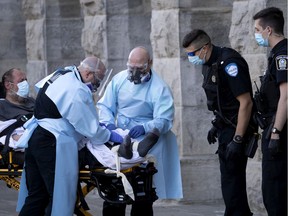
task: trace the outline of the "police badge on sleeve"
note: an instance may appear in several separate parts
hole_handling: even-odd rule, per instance
[[[286,55],[280,55],[276,57],[275,60],[276,60],[276,64],[277,70],[287,70],[287,66],[288,56]]]

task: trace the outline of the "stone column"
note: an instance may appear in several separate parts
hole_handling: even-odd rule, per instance
[[[0,38],[0,77],[8,70],[13,67],[21,68],[22,70],[26,70],[26,50],[25,46],[26,42],[25,31],[25,19],[23,19],[22,6],[21,1],[0,0],[0,27],[1,31]]]
[[[46,48],[46,34],[45,36],[46,28],[45,29],[46,23],[45,0],[23,0],[22,2],[23,12],[26,19],[26,40],[27,60],[27,64],[26,68],[27,72],[27,75],[32,93],[34,89],[33,86],[37,82],[42,78],[47,75],[47,71]]]
[[[179,152],[181,157],[182,177],[184,196],[184,200],[193,202],[221,199],[219,172],[217,157],[213,154],[216,150],[215,146],[209,147],[206,137],[208,129],[207,126],[212,117],[208,112],[206,108],[205,96],[201,87],[202,78],[201,77],[201,71],[194,68],[188,63],[187,58],[181,46],[181,42],[185,34],[191,30],[191,20],[198,19],[205,18],[198,10],[190,5],[185,5],[185,2],[161,0],[152,1],[151,33],[150,37],[152,45],[154,61],[154,68],[170,86],[173,92],[176,111],[173,131],[176,133],[179,147]],[[211,13],[202,8],[202,14]],[[186,4],[191,4],[187,1]]]
[[[85,56],[95,55],[101,59],[104,63],[107,62],[107,57],[108,59],[107,52],[108,48],[107,47],[107,28],[106,1],[102,0],[80,0],[80,1],[84,16],[84,26],[82,32],[81,40],[82,46],[85,52]]]

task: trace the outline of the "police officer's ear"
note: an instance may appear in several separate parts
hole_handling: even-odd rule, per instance
[[[208,51],[209,45],[210,44],[205,44],[202,48],[204,53],[206,53]]]
[[[272,34],[273,30],[270,26],[268,26],[266,27],[267,31],[267,34],[270,35]]]

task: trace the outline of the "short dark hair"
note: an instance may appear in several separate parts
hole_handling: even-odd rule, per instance
[[[2,77],[1,88],[1,93],[0,93],[1,95],[0,96],[1,98],[6,96],[6,91],[5,82],[12,82],[13,80],[13,71],[17,68],[12,68],[10,69],[4,73]]]
[[[183,48],[185,48],[189,47],[192,43],[199,44],[199,48],[204,45],[210,42],[211,40],[207,33],[204,31],[200,29],[195,29],[193,30],[184,36],[182,43]]]
[[[283,13],[279,8],[273,7],[269,7],[260,11],[253,16],[254,21],[255,20],[260,19],[259,24],[260,24],[262,28],[266,28],[268,26],[272,27],[274,29],[275,33],[282,34],[283,36],[284,32],[284,18]]]

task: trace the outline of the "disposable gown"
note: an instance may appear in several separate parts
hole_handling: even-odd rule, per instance
[[[178,154],[178,148],[176,138],[174,134],[171,130],[173,124],[174,112],[174,105],[172,93],[168,85],[152,70],[152,75],[150,81],[136,85],[128,80],[127,79],[127,70],[117,73],[108,85],[102,98],[98,101],[97,106],[99,113],[100,122],[103,122],[107,124],[116,124],[118,128],[129,129],[137,125],[143,125],[146,133],[150,131],[154,128],[158,128],[161,134],[159,140],[154,146],[149,153],[155,156],[157,161],[156,166],[159,172],[154,175],[154,183],[156,187],[156,191],[159,198],[164,199],[179,199],[183,197],[179,155]],[[143,138],[142,135],[139,140]]]
[[[73,71],[61,76],[52,83],[48,88],[45,93],[56,105],[62,118],[56,119],[47,118],[39,120],[33,117],[24,125],[26,129],[22,137],[18,142],[18,147],[25,147],[35,128],[39,125],[54,134],[56,138],[56,160],[55,177],[52,212],[52,216],[72,216],[73,214],[76,198],[77,185],[79,169],[78,168],[78,143],[84,136],[92,140],[94,144],[102,144],[108,141],[110,136],[110,131],[99,126],[98,115],[92,99],[92,95],[90,90],[81,80],[77,67],[73,66],[64,68]],[[22,175],[17,210],[20,211],[27,195],[25,172]],[[37,84],[37,88],[44,84],[47,78],[45,78]]]

